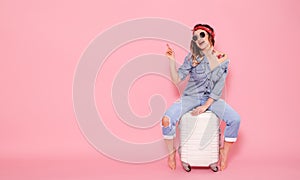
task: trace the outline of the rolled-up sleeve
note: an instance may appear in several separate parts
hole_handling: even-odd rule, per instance
[[[178,69],[178,71],[177,71],[180,78],[180,80],[184,80],[186,77],[190,72],[192,67],[191,64],[191,59],[190,61],[191,54],[189,53],[185,58],[184,62]]]
[[[218,81],[216,81],[209,96],[211,98],[215,100],[217,100],[221,97],[222,93],[225,83],[226,78],[228,73],[228,61],[225,65],[221,66],[220,72],[219,72],[221,75]]]

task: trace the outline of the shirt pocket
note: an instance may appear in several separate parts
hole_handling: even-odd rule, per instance
[[[203,79],[205,76],[205,69],[200,65],[199,65],[194,68],[193,69],[191,73],[191,76],[193,79],[198,81]]]
[[[205,68],[203,66],[199,65],[195,68],[196,73],[199,74],[204,74],[205,72]]]

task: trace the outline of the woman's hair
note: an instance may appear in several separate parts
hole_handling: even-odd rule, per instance
[[[192,40],[191,39],[190,48],[192,54],[192,58],[195,59],[199,56],[200,58],[204,56],[202,52],[195,42]],[[194,26],[193,30],[200,26],[206,27],[207,28],[213,32],[214,34],[214,29],[210,26],[206,24],[198,24]],[[214,37],[208,32],[207,32],[209,36],[208,39],[210,43],[214,46],[215,42]]]

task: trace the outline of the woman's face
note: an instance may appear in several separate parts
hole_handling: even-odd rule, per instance
[[[193,39],[194,41],[201,50],[203,50],[210,47],[211,45],[210,41],[209,40],[209,34],[205,31],[200,29],[196,31],[195,31],[193,35]]]

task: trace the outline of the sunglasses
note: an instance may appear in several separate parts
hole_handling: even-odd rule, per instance
[[[201,39],[202,37],[202,40],[205,36],[205,33],[203,32],[202,31],[199,35]],[[195,41],[199,40],[198,39],[198,36],[196,35],[195,35],[191,38]]]

